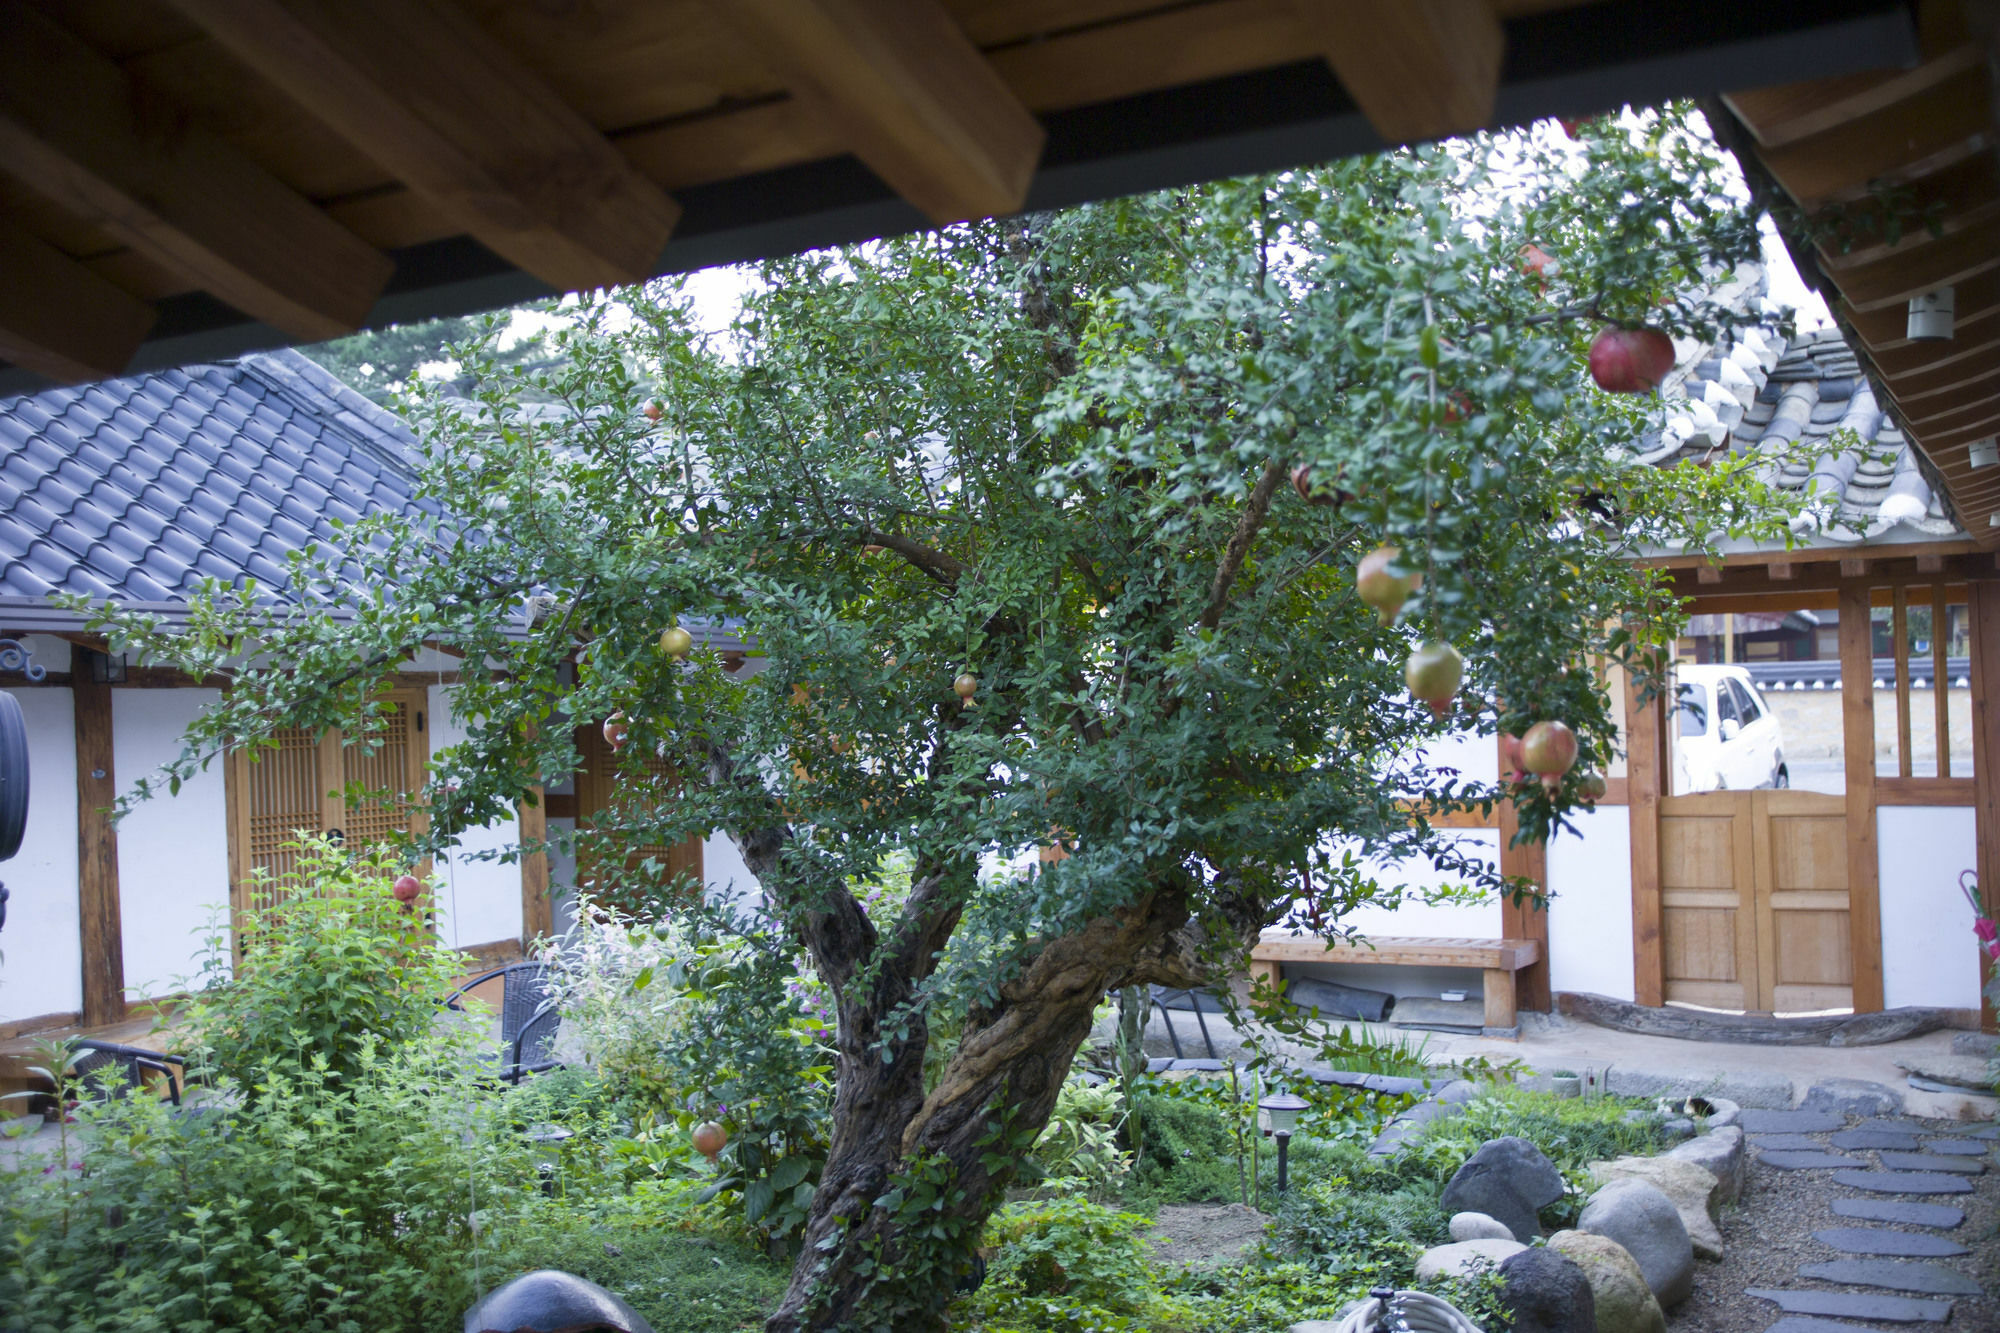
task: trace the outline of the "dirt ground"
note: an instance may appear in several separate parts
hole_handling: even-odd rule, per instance
[[[1668,1316],[1669,1333],[1762,1333],[1782,1317],[1772,1303],[1743,1295],[1747,1287],[1838,1289],[1828,1284],[1796,1277],[1801,1265],[1847,1257],[1812,1237],[1815,1230],[1838,1226],[1884,1227],[1890,1224],[1839,1217],[1830,1209],[1832,1199],[1861,1196],[1863,1192],[1836,1184],[1830,1171],[1785,1171],[1752,1162],[1745,1199],[1722,1212],[1723,1260],[1697,1264],[1694,1294]],[[1944,1333],[1989,1333],[2000,1328],[2000,1166],[1989,1160],[1989,1172],[1974,1179],[1974,1193],[1911,1200],[1963,1208],[1966,1222],[1948,1233],[1917,1227],[1891,1228],[1947,1236],[1974,1252],[1969,1256],[1938,1261],[1975,1277],[1987,1291],[1982,1299],[1958,1297],[1949,1323],[1923,1326]],[[1942,1132],[1955,1127],[1945,1122],[1930,1122]]]
[[[1262,1239],[1269,1216],[1240,1203],[1221,1205],[1169,1205],[1160,1207],[1153,1228],[1145,1235],[1164,1265],[1191,1264],[1202,1268],[1235,1260]]]

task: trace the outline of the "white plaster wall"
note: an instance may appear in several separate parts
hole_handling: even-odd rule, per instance
[[[440,855],[435,864],[440,912],[440,939],[454,948],[519,938],[523,928],[520,862],[470,859],[475,853],[516,847],[520,837],[518,819],[508,819],[460,835],[456,854]],[[433,752],[464,740],[464,729],[450,713],[450,687],[430,686],[427,692],[429,707],[429,748]]]
[[[30,768],[29,810],[21,848],[13,859],[0,863],[0,878],[11,890],[6,926],[0,933],[0,1019],[18,1020],[33,1016],[79,1010],[82,1002],[78,896],[77,815],[73,700],[68,688],[25,687],[8,690],[21,704],[27,732]],[[44,653],[38,642],[34,660],[54,671],[66,667],[67,653]]]
[[[1547,846],[1548,884],[1555,896],[1548,906],[1551,990],[1593,993],[1628,1001],[1635,1001],[1629,808],[1621,805],[1571,813],[1578,833],[1560,832]]]
[[[765,901],[760,883],[748,869],[732,839],[723,834],[712,834],[703,841],[703,864],[706,898],[711,902],[730,903],[740,912],[749,912],[761,909]]]
[[[1355,926],[1365,934],[1391,936],[1500,937],[1500,907],[1490,896],[1484,901],[1468,905],[1430,904],[1410,900],[1398,908],[1364,907],[1343,918],[1342,924]],[[1363,863],[1366,870],[1386,887],[1398,885],[1424,890],[1462,881],[1436,869],[1428,860],[1419,858],[1397,863]],[[1463,853],[1497,867],[1499,850],[1498,830],[1462,830],[1449,835]]]
[[[1463,782],[1494,783],[1498,778],[1498,742],[1494,736],[1467,732],[1459,732],[1425,743],[1418,752],[1430,767],[1455,769]]]
[[[136,806],[117,828],[124,975],[129,997],[158,996],[187,989],[199,971],[203,937],[212,918],[227,935],[228,831],[224,768],[219,761],[184,784],[177,795],[161,794]],[[217,701],[221,692],[209,689],[115,689],[111,692],[114,773],[122,793],[179,753],[181,734],[202,708]]]
[[[72,648],[68,641],[46,634],[29,634],[17,637],[30,651],[32,664],[48,671],[64,672],[72,668]]]
[[[1885,807],[1877,810],[1880,907],[1885,1007],[1924,1006],[1975,1009],[1981,1004],[1979,958],[1971,930],[1974,916],[1958,885],[1959,873],[1976,864],[1975,814],[1971,807]]]

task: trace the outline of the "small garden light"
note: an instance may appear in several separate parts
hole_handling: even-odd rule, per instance
[[[1281,1192],[1288,1188],[1287,1155],[1289,1140],[1295,1131],[1299,1114],[1310,1106],[1306,1100],[1290,1093],[1275,1093],[1262,1098],[1257,1106],[1268,1117],[1271,1133],[1276,1140],[1278,1151],[1278,1168],[1277,1187]]]

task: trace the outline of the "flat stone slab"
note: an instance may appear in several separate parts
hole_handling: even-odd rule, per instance
[[[1846,1118],[1838,1114],[1818,1111],[1745,1109],[1740,1122],[1747,1133],[1816,1133],[1840,1130],[1846,1128]]]
[[[1980,1296],[1984,1291],[1972,1277],[1953,1269],[1931,1262],[1888,1259],[1842,1259],[1802,1266],[1799,1276],[1846,1285],[1870,1286],[1925,1295]]]
[[[1834,1179],[1837,1184],[1878,1193],[1935,1194],[1959,1194],[1973,1192],[1973,1184],[1963,1177],[1949,1174],[1888,1171],[1844,1170],[1836,1172]]]
[[[1825,1151],[1825,1146],[1820,1141],[1805,1134],[1789,1133],[1768,1133],[1748,1136],[1750,1145],[1763,1150],[1790,1151]]]
[[[1893,1323],[1944,1322],[1950,1318],[1954,1303],[1949,1301],[1923,1300],[1904,1297],[1822,1291],[1751,1288],[1745,1292],[1749,1296],[1774,1302],[1787,1314],[1811,1315],[1850,1319],[1870,1319]]]
[[[1762,1164],[1786,1170],[1815,1169],[1850,1167],[1857,1165],[1857,1159],[1841,1154],[1821,1150],[1807,1151],[1776,1151],[1760,1150],[1757,1160]]]
[[[1870,1129],[1851,1129],[1832,1134],[1829,1141],[1836,1148],[1854,1150],[1886,1149],[1890,1150],[1917,1151],[1921,1144],[1914,1134],[1903,1132],[1892,1132]]]
[[[1967,1248],[1944,1237],[1930,1234],[1863,1227],[1837,1227],[1814,1231],[1814,1238],[1834,1248],[1849,1253],[1873,1256],[1896,1257],[1937,1258],[1962,1256],[1970,1252]]]
[[[1951,1229],[1962,1225],[1965,1219],[1964,1211],[1952,1206],[1883,1199],[1852,1198],[1833,1200],[1831,1207],[1837,1215],[1856,1219]]]
[[[1765,1333],[1887,1333],[1880,1326],[1862,1325],[1803,1316],[1785,1316],[1767,1329]],[[1335,1333],[1335,1325],[1330,1321],[1322,1323],[1293,1325],[1289,1333],[1331,1333]]]
[[[2000,1140],[2000,1125],[1990,1124],[1961,1132],[1959,1137],[1989,1141]]]
[[[1911,1134],[1921,1132],[1922,1127],[1913,1120],[1901,1118],[1889,1118],[1876,1117],[1861,1120],[1851,1127],[1856,1130],[1906,1134]]]
[[[1959,1138],[1932,1138],[1924,1142],[1922,1150],[1928,1153],[1953,1156],[1984,1157],[1993,1150],[1989,1143]]]
[[[1976,1175],[1984,1172],[1986,1163],[1978,1157],[1950,1156],[1927,1153],[1915,1153],[1883,1151],[1877,1155],[1882,1166],[1891,1170],[1904,1172],[1923,1171],[1941,1171],[1967,1175]]]

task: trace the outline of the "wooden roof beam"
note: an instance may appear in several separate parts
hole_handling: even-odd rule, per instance
[[[20,0],[0,2],[0,166],[38,192],[89,219],[156,263],[187,276],[193,284],[292,337],[315,341],[351,332],[365,319],[392,271],[391,260],[328,218],[322,211],[207,131],[158,116],[116,64]]]
[[[1488,0],[1399,0],[1391,5],[1372,0],[1291,0],[1309,39],[1323,54],[1378,135],[1390,145],[1435,139],[1488,127],[1492,123],[1505,50],[1504,31]]]
[[[638,172],[596,129],[450,0],[170,0],[233,54],[418,193],[484,246],[556,289],[566,291],[640,280],[651,275],[680,213],[677,205]]]
[[[712,0],[712,10],[742,31],[792,94],[828,120],[843,145],[933,224],[1014,213],[1022,207],[1047,135],[1040,124],[937,0]]]
[[[0,217],[0,357],[58,382],[74,382],[116,375],[130,362],[155,319],[155,310],[31,234]]]

